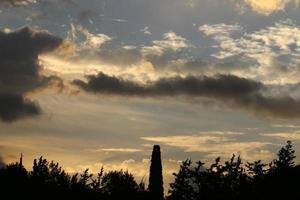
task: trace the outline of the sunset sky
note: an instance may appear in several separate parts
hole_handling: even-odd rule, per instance
[[[69,172],[77,172],[88,168],[95,173],[103,166],[107,169],[127,169],[139,179],[148,175],[149,160],[153,144],[161,145],[166,184],[170,179],[172,172],[176,171],[181,160],[188,158],[209,162],[219,155],[226,159],[234,153],[239,154],[246,160],[261,159],[268,162],[275,157],[278,149],[288,140],[293,140],[298,158],[300,150],[300,0],[294,0],[23,0],[0,0],[0,162],[13,163],[23,152],[25,165],[29,169],[33,159],[42,155],[49,159],[57,161]]]

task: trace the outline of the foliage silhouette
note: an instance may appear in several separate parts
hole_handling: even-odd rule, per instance
[[[213,164],[209,168],[205,168],[203,163],[199,161],[194,166],[190,159],[183,162],[178,173],[174,173],[175,181],[170,184],[169,196],[166,198],[169,200],[205,200],[228,199],[234,200],[271,199],[300,199],[300,192],[297,188],[300,182],[300,166],[295,164],[295,153],[292,144],[289,140],[286,145],[280,149],[277,155],[279,157],[268,164],[265,164],[260,160],[252,162],[248,162],[244,165],[240,157],[233,155],[231,159],[223,164],[220,164],[220,158],[217,158]]]
[[[104,173],[103,167],[95,177],[86,169],[83,173],[71,175],[67,173],[60,167],[58,163],[49,162],[41,156],[39,159],[35,159],[33,163],[33,169],[29,173],[19,162],[8,165],[4,168],[0,169],[0,186],[1,196],[11,199],[23,198],[28,199],[52,199],[101,199],[105,200],[118,199],[123,199],[123,198],[135,200],[142,199],[147,199],[147,195],[142,183],[138,184],[135,180],[132,174],[124,171],[113,171],[106,173]]]
[[[300,191],[297,189],[300,181],[300,166],[295,163],[295,154],[292,143],[289,140],[286,145],[279,150],[276,158],[268,164],[264,164],[261,160],[243,163],[239,156],[233,155],[229,160],[222,163],[220,158],[217,158],[210,166],[206,167],[204,162],[199,161],[194,163],[189,159],[183,161],[177,173],[174,173],[175,179],[171,184],[167,200],[205,200],[228,199],[234,200],[289,199],[300,199]],[[48,161],[42,157],[34,160],[32,170],[28,171],[23,167],[22,160],[22,156],[19,162],[10,164],[0,169],[0,199],[30,199],[34,200],[46,199],[105,200],[119,200],[123,199],[136,200],[154,200],[163,199],[162,194],[154,196],[152,187],[158,187],[160,192],[163,191],[162,182],[162,170],[160,153],[160,149],[156,145],[153,152],[150,173],[150,181],[156,181],[150,182],[147,190],[144,182],[138,183],[135,181],[134,176],[127,171],[113,171],[105,172],[102,167],[98,174],[94,175],[90,173],[88,169],[79,174],[67,174],[58,163]]]

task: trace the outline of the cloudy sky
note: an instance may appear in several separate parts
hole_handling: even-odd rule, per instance
[[[171,173],[176,170],[180,161],[189,157],[208,162],[217,156],[228,157],[233,153],[240,154],[246,160],[261,159],[268,162],[275,156],[278,149],[287,140],[294,141],[296,151],[300,151],[300,0],[104,0],[0,0],[0,158],[7,163],[15,161],[23,152],[26,166],[30,167],[33,158],[43,155],[47,158],[56,160],[70,172],[77,172],[89,167],[92,172],[97,172],[103,164],[107,169],[128,169],[139,178],[146,177],[152,145],[161,144],[166,184],[170,179]]]

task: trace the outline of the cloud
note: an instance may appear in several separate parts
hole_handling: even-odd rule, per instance
[[[145,182],[145,184],[148,184],[149,174],[150,158],[146,157],[148,158],[137,159],[133,159],[119,160],[113,162],[109,161],[106,161],[94,163],[88,163],[79,165],[67,166],[65,170],[69,173],[76,173],[81,172],[88,168],[90,172],[95,174],[100,172],[98,171],[103,167],[105,172],[107,172],[113,170],[124,170],[128,171],[133,174],[138,182],[141,181]],[[164,184],[164,188],[168,188],[171,181],[173,181],[173,177],[172,174],[176,171],[177,171],[182,161],[180,161],[169,159],[164,159],[162,160],[163,164]]]
[[[221,96],[230,98],[233,95],[238,96],[242,96],[253,93],[259,90],[262,86],[260,83],[229,75],[220,75],[216,77],[203,77],[189,76],[184,78],[178,77],[163,78],[153,82],[149,82],[148,84],[141,84],[113,76],[109,76],[103,73],[99,73],[98,75],[93,75],[87,76],[88,80],[87,83],[80,80],[75,80],[73,83],[88,91],[97,93],[118,94],[144,96],[160,96],[158,95],[167,96],[185,95],[194,96],[209,96],[214,97]]]
[[[140,32],[144,33],[146,35],[152,35],[152,33],[150,31],[148,26],[147,26],[142,29],[140,29]]]
[[[114,37],[101,33],[93,33],[89,31],[81,26],[71,25],[71,30],[69,36],[61,47],[54,54],[41,57],[49,68],[55,71],[62,72],[60,67],[64,62],[67,66],[68,70],[63,73],[72,73],[87,74],[99,71],[104,71],[109,74],[129,74],[136,77],[136,80],[145,79],[143,80],[172,75],[182,75],[193,74],[214,75],[220,73],[230,73],[234,72],[237,75],[248,72],[248,66],[256,62],[249,58],[232,57],[221,60],[213,58],[200,58],[192,54],[197,47],[191,43],[188,39],[172,31],[165,32],[160,39],[154,39],[146,44],[140,45],[121,44],[115,47],[111,47],[110,44],[114,44],[116,41]],[[207,24],[199,28],[199,31],[204,31],[210,37],[212,33],[217,39],[222,33],[222,37],[230,38],[232,32],[241,32],[245,29],[238,24],[229,25],[223,24],[219,24],[212,26]],[[96,45],[88,38],[98,38],[100,42]]]
[[[96,152],[106,152],[121,153],[134,153],[143,151],[141,149],[125,148],[100,148],[98,149],[89,149],[89,151]]]
[[[230,25],[222,23],[220,24],[215,24],[213,25],[205,24],[199,27],[199,31],[204,33],[206,35],[210,35],[217,36],[216,40],[217,39],[222,36],[226,36],[229,37],[232,32],[240,31],[244,30],[242,29],[244,28],[237,24]]]
[[[171,31],[164,33],[161,39],[152,41],[148,44],[142,45],[129,45],[123,44],[114,48],[105,45],[114,39],[113,37],[100,33],[92,33],[80,26],[71,25],[71,30],[68,38],[64,42],[64,44],[51,55],[43,56],[42,60],[48,63],[49,66],[55,66],[55,62],[58,60],[69,63],[74,66],[81,66],[82,70],[82,74],[88,71],[108,71],[132,73],[138,71],[145,66],[150,66],[150,68],[161,71],[173,68],[173,70],[187,59],[187,54],[190,48],[194,46],[185,38]],[[145,75],[150,71],[144,71],[139,73]],[[93,40],[99,42],[93,42],[90,38],[98,38]],[[59,73],[62,70],[56,69]],[[51,67],[53,68],[55,71],[55,67]]]
[[[197,48],[187,39],[171,31],[164,33],[161,39],[154,40],[144,45],[123,45],[112,48],[104,45],[111,40],[103,41],[100,47],[94,48],[90,45],[83,45],[89,43],[86,37],[81,38],[78,32],[82,28],[75,28],[78,26],[71,26],[73,27],[68,38],[64,43],[54,54],[41,57],[42,61],[44,61],[49,69],[60,72],[67,73],[87,74],[102,71],[104,71],[109,74],[125,74],[134,77],[138,80],[155,79],[159,77],[178,75],[198,74],[205,75],[214,75],[220,73],[230,73],[234,72],[237,76],[247,71],[247,66],[253,64],[252,60],[248,58],[232,57],[221,60],[213,58],[200,58],[191,55],[194,48]],[[242,31],[243,28],[237,24],[233,25],[220,24],[209,29],[209,25],[203,26],[201,30],[205,29],[206,33],[216,34],[216,38],[221,32],[227,37],[231,36],[226,32],[230,30],[233,32],[238,30]],[[95,37],[100,34],[88,32]],[[113,39],[113,38],[107,35],[103,37]],[[60,70],[62,64],[65,68]],[[66,71],[63,69],[70,68]]]
[[[86,29],[83,27],[79,25],[77,25],[71,24],[70,38],[74,43],[81,44],[77,47],[78,49],[76,50],[86,50],[93,49],[91,50],[98,49],[105,43],[113,39],[107,35],[98,33],[98,34],[91,33]],[[80,40],[80,36],[84,36],[84,40]]]
[[[140,51],[136,48],[135,47],[131,48],[127,48],[126,46],[124,47],[118,48],[113,50],[105,49],[102,50],[93,55],[103,62],[108,64],[120,66],[129,66],[138,63],[142,61],[142,55]]]
[[[118,19],[112,19],[112,21],[121,23],[125,23],[129,21],[126,19],[122,19],[116,18]]]
[[[33,3],[37,3],[38,0],[0,0],[0,5],[2,4],[12,6],[22,6],[27,5]]]
[[[265,160],[272,158],[272,153],[265,149],[270,143],[265,142],[251,141],[236,141],[233,134],[229,134],[223,133],[225,134],[204,133],[193,135],[164,136],[146,137],[142,137],[143,140],[156,143],[160,143],[166,145],[182,149],[186,152],[200,152],[205,153],[207,158],[215,157],[219,156],[228,158],[234,153],[241,155],[244,159],[249,160],[254,160],[258,158]]]
[[[299,129],[300,127],[299,125],[287,124],[273,124],[272,127],[279,128],[284,128],[295,129]]]
[[[232,35],[243,28],[232,28],[234,25],[224,25],[220,24],[212,25],[204,25],[199,27],[199,29],[204,35],[212,37],[216,41],[216,45],[213,46],[217,52],[211,55],[220,60],[235,58],[235,60],[248,60],[249,66],[246,65],[249,71],[242,76],[251,77],[266,83],[275,83],[279,84],[296,83],[298,77],[300,73],[300,67],[299,69],[300,59],[299,53],[300,51],[300,28],[290,20],[284,20],[286,21],[281,21],[273,25],[254,32],[239,34],[240,36],[233,37]],[[273,79],[275,75],[277,78]]]
[[[165,33],[162,40],[156,40],[152,41],[152,45],[143,47],[142,50],[143,53],[149,55],[161,55],[167,51],[180,51],[183,49],[185,49],[191,47],[191,44],[189,44],[187,39],[179,35],[172,31]]]
[[[51,54],[52,58],[66,61],[75,64],[82,63],[87,65],[92,64],[93,66],[102,64],[122,66],[123,67],[129,65],[136,64],[142,60],[142,55],[140,51],[137,47],[133,46],[122,46],[114,49],[104,48],[103,45],[114,39],[106,34],[98,33],[93,33],[88,30],[82,26],[78,25],[71,24],[71,29],[68,36],[64,41],[62,45],[55,51]],[[42,59],[47,60],[50,56],[48,55],[43,57]]]
[[[184,0],[183,2],[188,6],[191,8],[198,8],[201,6],[205,7],[206,5],[205,4],[211,5],[211,6],[215,5],[222,6],[224,7],[219,7],[220,10],[225,9],[226,9],[225,5],[233,9],[232,11],[235,11],[234,10],[239,12],[238,14],[242,15],[249,12],[252,12],[259,15],[266,16],[282,11],[288,11],[286,10],[292,7],[293,8],[298,8],[299,6],[299,0],[215,0]]]
[[[55,79],[55,77],[48,77],[40,75],[40,71],[43,69],[39,62],[38,56],[41,54],[53,51],[56,48],[62,43],[61,39],[46,32],[34,30],[27,27],[15,31],[5,30],[0,32],[0,43],[1,47],[0,52],[0,92],[27,92],[39,87],[44,86]]]
[[[23,96],[27,93],[38,89],[55,83],[62,84],[62,82],[57,76],[46,76],[41,74],[42,68],[39,61],[39,55],[50,52],[57,48],[62,42],[63,40],[45,31],[36,30],[26,27],[16,30],[3,29],[0,33],[0,92],[1,102],[0,109],[2,121],[13,121],[20,118],[37,115],[40,113],[40,109],[37,103],[31,101]]]
[[[279,139],[289,140],[294,141],[300,141],[300,135],[299,131],[295,131],[297,132],[288,132],[274,133],[260,134],[263,136],[267,137],[271,137]]]
[[[262,115],[283,118],[300,118],[300,100],[292,97],[286,94],[271,95],[267,93],[269,87],[259,82],[231,75],[219,75],[212,77],[203,76],[171,77],[158,79],[158,80],[145,83],[145,84],[113,76],[110,76],[100,72],[98,75],[93,75],[87,76],[88,81],[74,80],[72,83],[89,92],[101,94],[117,95],[141,97],[158,97],[162,96],[169,97],[183,96],[196,99],[199,98],[208,98],[229,106],[233,106],[239,108]]]
[[[288,4],[293,4],[293,6],[298,6],[299,4],[299,0],[244,0],[246,5],[247,5],[254,11],[260,14],[265,15],[269,15],[275,12],[284,10]]]
[[[116,170],[130,170],[128,171],[132,173],[138,178],[144,178],[148,173],[148,161],[146,161],[146,159],[141,160],[127,159],[128,160],[123,160],[116,162],[109,163],[109,162],[92,163],[81,165],[74,166],[70,167],[66,167],[66,171],[70,173],[73,173],[80,172],[88,168],[89,169],[91,173],[98,173],[101,168],[103,167],[105,171]]]
[[[36,116],[40,114],[41,110],[38,104],[26,98],[19,94],[6,94],[0,93],[0,119],[6,122],[11,122],[17,119],[28,117]]]

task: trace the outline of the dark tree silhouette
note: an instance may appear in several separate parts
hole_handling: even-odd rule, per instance
[[[173,174],[175,177],[175,182],[170,184],[170,188],[169,193],[171,193],[171,194],[168,198],[168,200],[174,200],[179,199],[186,200],[195,199],[195,193],[193,192],[194,190],[191,183],[192,179],[191,178],[193,175],[191,170],[190,169],[192,162],[189,158],[188,160],[184,161],[180,167],[179,172],[177,173],[173,173]]]
[[[275,199],[300,199],[300,192],[297,188],[300,182],[300,166],[294,163],[295,156],[292,144],[289,140],[286,145],[280,149],[277,155],[279,157],[268,165],[263,163],[259,160],[252,163],[249,162],[244,166],[241,158],[233,155],[231,159],[222,164],[220,158],[217,158],[213,164],[209,168],[205,168],[203,163],[199,161],[196,165],[193,165],[191,160],[184,161],[181,166],[178,173],[174,173],[175,181],[170,184],[170,188],[168,200],[207,200],[228,199],[232,200]]]
[[[147,195],[142,183],[138,184],[134,179],[133,175],[126,171],[113,171],[104,173],[103,167],[97,176],[93,176],[87,168],[83,173],[79,174],[69,175],[60,167],[58,163],[52,162],[48,162],[45,158],[41,157],[39,159],[35,159],[33,163],[33,169],[29,172],[22,166],[22,157],[19,162],[14,163],[0,169],[0,199],[2,196],[9,197],[12,199],[17,199],[19,198],[36,200],[39,199],[79,199],[94,200],[92,199],[103,200],[129,199],[133,200],[146,199]]]
[[[270,164],[265,164],[260,161],[248,162],[244,165],[240,157],[234,155],[228,160],[222,163],[219,157],[208,167],[201,161],[194,163],[189,159],[183,162],[179,169],[178,173],[174,173],[175,179],[170,185],[168,200],[217,200],[221,199],[240,200],[287,199],[300,199],[300,192],[298,188],[300,181],[300,166],[295,163],[295,154],[292,143],[289,141],[279,151],[276,158]],[[22,156],[18,162],[7,165],[0,169],[0,199],[11,199],[52,200],[56,199],[89,200],[120,200],[124,199],[137,200],[161,200],[164,198],[163,193],[163,188],[162,169],[160,147],[156,145],[153,149],[148,190],[145,190],[145,185],[142,181],[139,185],[135,180],[134,176],[127,171],[113,171],[105,172],[103,167],[97,175],[91,174],[88,169],[79,174],[68,174],[55,162],[48,162],[45,158],[41,157],[33,161],[33,167],[31,171],[27,171],[24,167],[22,161]]]
[[[114,199],[121,199],[125,197],[129,197],[127,198],[132,199],[136,198],[137,192],[139,190],[138,187],[139,187],[134,178],[132,174],[128,173],[128,171],[124,171],[120,170],[122,171],[112,171],[107,173],[102,177],[101,184],[102,191],[106,194],[110,196]]]
[[[253,176],[253,178],[258,178],[263,176],[268,171],[264,168],[266,168],[267,164],[263,164],[261,160],[257,160],[259,161],[254,161],[253,163],[249,162],[247,162],[246,167],[249,173],[249,174]]]
[[[161,154],[159,145],[155,145],[154,144],[152,153],[150,170],[149,183],[148,189],[151,197],[152,198],[156,200],[160,200],[164,199],[163,177],[162,170]]]
[[[278,159],[274,161],[275,167],[281,169],[281,168],[286,169],[287,169],[291,168],[295,166],[294,159],[297,157],[293,154],[295,154],[295,151],[293,149],[292,143],[291,141],[287,141],[287,144],[279,150],[278,154]]]

